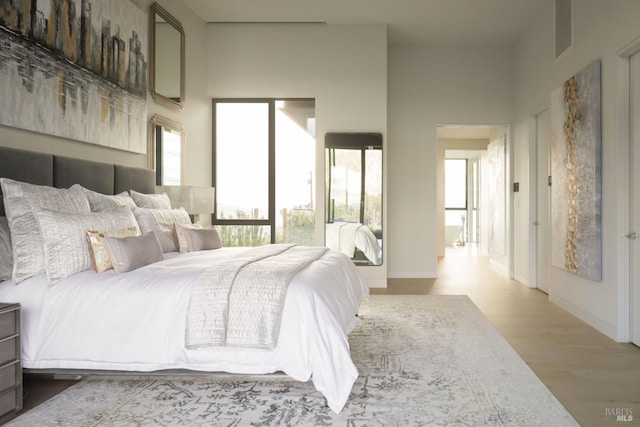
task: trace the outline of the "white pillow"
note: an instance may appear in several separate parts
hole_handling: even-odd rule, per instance
[[[174,236],[174,224],[192,224],[189,215],[184,208],[170,209],[160,209],[134,208],[133,211],[140,228],[143,235],[154,231],[164,251],[165,252],[173,252],[178,250]]]
[[[11,235],[13,262],[13,268],[12,277],[15,285],[28,278],[39,274],[45,271],[45,260],[43,248],[43,241],[33,212],[34,208],[40,207],[71,212],[90,212],[90,207],[86,196],[80,188],[61,189],[45,186],[39,186],[12,180],[7,178],[0,178],[0,182],[4,196],[5,210]]]
[[[84,193],[87,197],[91,211],[98,212],[115,209],[127,206],[132,208],[137,206],[136,205],[133,199],[126,191],[116,195],[108,195],[93,191],[83,187],[78,184],[76,184],[70,188],[78,187],[81,188]]]
[[[136,220],[130,208],[124,207],[116,210],[101,212],[75,213],[65,212],[42,208],[37,209],[36,216],[44,244],[44,250],[46,262],[46,273],[48,281],[52,285],[69,276],[92,268],[89,246],[86,230],[100,230],[106,232],[130,228],[134,228],[139,231]]]
[[[194,224],[174,224],[176,239],[178,243],[180,252],[188,252],[212,249],[218,249],[223,246],[217,231],[213,228],[202,228],[201,226]]]
[[[163,260],[163,252],[155,233],[152,232],[143,236],[129,237],[105,237],[104,240],[110,255],[114,270],[118,273],[124,273],[141,267],[153,263]]]
[[[10,279],[12,275],[13,265],[13,259],[12,255],[10,233],[6,217],[0,217],[0,281],[2,281]]]
[[[171,209],[172,207],[169,198],[166,193],[150,194],[145,194],[137,192],[134,190],[130,190],[131,196],[138,207],[153,209]]]

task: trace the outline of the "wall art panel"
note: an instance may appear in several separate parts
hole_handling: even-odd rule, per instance
[[[602,277],[601,195],[601,65],[600,61],[595,61],[564,82],[562,86],[553,91],[551,98],[551,114],[552,198],[551,202],[552,220],[552,265],[594,281],[600,281]]]
[[[146,153],[147,14],[127,0],[0,0],[0,120],[0,124],[139,153]]]

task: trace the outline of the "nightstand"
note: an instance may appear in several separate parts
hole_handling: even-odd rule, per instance
[[[21,306],[17,303],[0,303],[0,424],[5,422],[14,417],[22,408],[22,390],[21,347],[20,335],[21,331],[20,321],[21,317]]]

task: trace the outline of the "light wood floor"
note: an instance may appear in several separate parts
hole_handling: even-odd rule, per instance
[[[558,399],[583,427],[599,427],[629,425],[640,425],[640,347],[615,342],[549,301],[545,294],[508,278],[490,265],[486,257],[461,255],[467,251],[457,247],[438,262],[438,279],[390,279],[386,289],[372,289],[372,294],[463,294],[468,295]],[[35,406],[75,382],[48,381],[35,378],[25,378],[25,388],[28,392],[25,402],[25,410]],[[620,422],[606,412],[625,411],[633,417],[632,422]]]
[[[640,425],[640,348],[630,344],[617,343],[549,301],[547,295],[508,278],[489,264],[487,257],[465,256],[466,251],[462,248],[454,248],[438,261],[438,279],[389,279],[387,289],[372,289],[371,294],[467,294],[582,427],[594,427],[632,425]],[[616,421],[616,416],[608,414],[617,410],[634,418],[629,422]]]

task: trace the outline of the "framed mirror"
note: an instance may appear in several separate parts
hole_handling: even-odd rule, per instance
[[[185,136],[181,124],[158,115],[154,115],[149,122],[148,161],[148,168],[156,170],[156,185],[160,186],[165,185],[181,185],[184,180],[185,160]]]
[[[382,264],[382,212],[383,208],[382,199],[382,133],[326,133],[325,138],[325,207],[325,244],[330,248],[345,253],[358,265],[367,266],[377,266]]]
[[[157,3],[153,3],[150,7],[149,14],[149,89],[155,101],[166,106],[183,110],[185,100],[185,35],[182,24]]]

